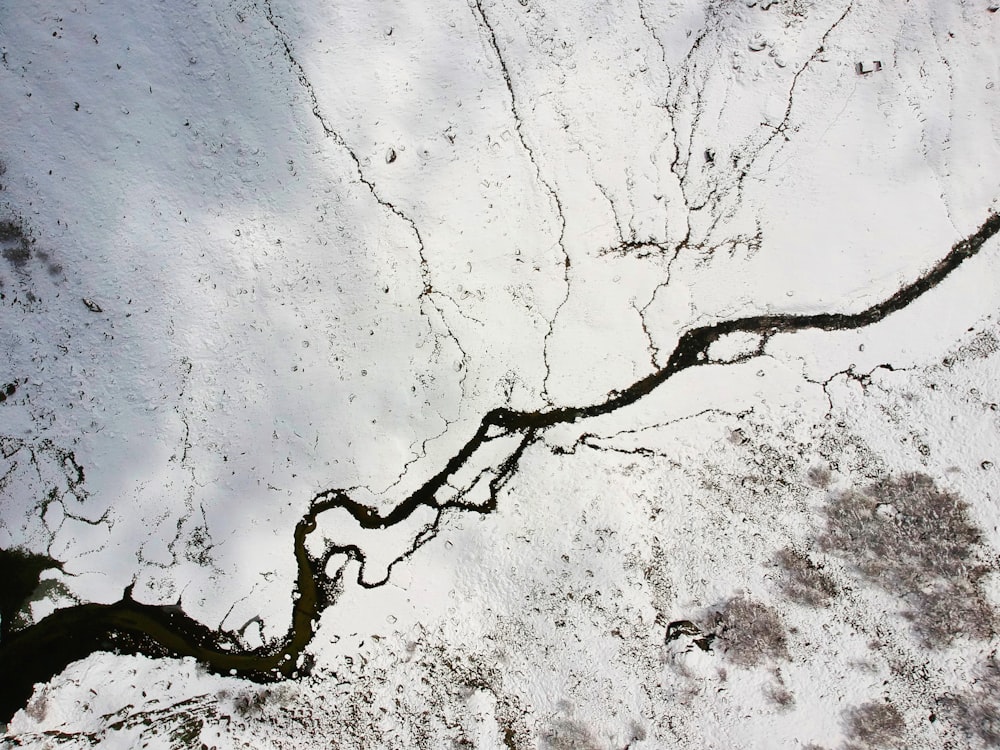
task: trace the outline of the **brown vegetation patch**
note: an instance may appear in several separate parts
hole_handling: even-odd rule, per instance
[[[782,573],[780,584],[783,593],[794,602],[813,607],[825,607],[840,592],[834,581],[816,564],[805,554],[786,547],[776,554],[775,561]]]
[[[740,667],[754,667],[770,659],[788,659],[787,638],[783,623],[775,611],[760,602],[741,596],[728,599],[712,611],[705,625],[706,630],[714,631],[716,638],[713,645],[718,647],[728,660]]]
[[[968,505],[957,496],[938,487],[928,475],[913,473],[877,481],[862,490],[851,490],[835,495],[825,508],[826,530],[818,539],[821,548],[848,560],[864,578],[904,600],[908,606],[906,616],[927,646],[945,647],[961,634],[983,640],[992,634],[993,612],[982,591],[981,580],[990,569],[976,560],[981,547],[981,535],[968,516]]]

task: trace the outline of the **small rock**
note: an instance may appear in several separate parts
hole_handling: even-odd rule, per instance
[[[761,35],[757,35],[752,38],[748,44],[749,50],[753,52],[759,52],[763,50],[767,47],[767,42]]]
[[[385,157],[386,163],[389,164],[393,163],[397,159],[397,154],[394,148],[390,147],[387,151]]]
[[[670,644],[677,641],[682,651],[689,651],[693,646],[704,652],[709,652],[715,634],[704,634],[699,627],[689,620],[680,620],[669,623],[666,630],[664,644]]]
[[[103,310],[96,302],[92,300],[87,298],[83,298],[82,300],[86,307],[91,311],[97,313],[103,312]]]

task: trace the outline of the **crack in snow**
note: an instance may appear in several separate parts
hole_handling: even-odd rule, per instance
[[[556,308],[548,325],[548,330],[543,339],[543,361],[546,373],[543,379],[541,396],[549,405],[553,405],[548,394],[548,383],[551,373],[548,351],[556,320],[570,296],[570,272],[571,260],[565,244],[566,222],[560,197],[551,183],[543,177],[540,166],[530,145],[523,132],[523,120],[520,113],[511,76],[498,42],[495,30],[490,22],[481,0],[475,0],[474,12],[481,26],[486,29],[490,46],[498,62],[511,102],[511,111],[515,121],[515,129],[521,144],[533,165],[537,179],[548,193],[555,207],[560,223],[560,229],[557,243],[563,255],[563,277],[565,292],[563,299]]]
[[[374,182],[366,176],[360,159],[344,138],[332,127],[323,113],[315,90],[302,65],[295,56],[292,47],[292,41],[277,21],[270,0],[262,0],[265,18],[274,31],[283,49],[284,55],[291,66],[299,82],[306,91],[309,97],[313,114],[320,124],[324,134],[347,153],[353,162],[358,180],[367,187],[374,199],[383,207],[408,226],[417,243],[422,289],[418,296],[421,301],[421,314],[428,318],[423,307],[424,303],[433,292],[431,273],[423,237],[414,219],[391,201],[383,197],[379,192]],[[430,305],[437,311],[448,334],[447,334],[464,353],[459,341],[448,325],[444,313],[436,303],[431,300]],[[434,330],[432,323],[428,319],[428,325],[435,336],[442,335]]]

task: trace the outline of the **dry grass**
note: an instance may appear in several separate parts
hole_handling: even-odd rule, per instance
[[[557,750],[600,750],[600,745],[587,726],[581,722],[570,719],[563,719],[555,722],[547,729],[542,732],[540,738],[542,747]]]
[[[810,560],[804,553],[788,548],[779,551],[774,558],[782,573],[780,584],[781,590],[788,598],[797,603],[813,607],[826,607],[839,592],[833,580],[823,572],[821,568]]]
[[[886,703],[866,703],[850,709],[846,712],[847,734],[851,741],[847,745],[848,749],[859,748],[871,749],[880,748],[900,748],[905,727],[903,717],[895,707]]]
[[[1000,666],[994,657],[980,666],[969,690],[958,695],[950,695],[940,701],[943,712],[948,721],[960,731],[966,740],[978,739],[985,747],[993,748],[1000,747]]]
[[[832,481],[832,474],[828,467],[822,466],[815,466],[809,469],[807,476],[809,482],[813,487],[822,488],[828,487]]]
[[[905,614],[927,647],[946,647],[959,635],[983,639],[991,636],[993,613],[982,592],[980,582],[989,569],[975,560],[981,546],[981,535],[968,519],[967,504],[955,495],[939,488],[931,478],[922,474],[907,474],[899,477],[880,480],[860,491],[852,490],[835,495],[825,508],[826,530],[818,539],[821,548],[848,560],[863,577],[904,600],[909,607]]]

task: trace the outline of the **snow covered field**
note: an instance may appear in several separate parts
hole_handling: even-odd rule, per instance
[[[58,560],[0,639],[0,652],[57,608],[133,599],[182,611],[249,650],[281,642],[291,627],[297,570],[292,535],[316,497],[334,489],[393,524],[369,529],[346,506],[320,514],[306,548],[327,565],[336,591],[299,663],[298,679],[266,685],[212,673],[194,660],[96,652],[40,685],[0,741],[9,747],[956,748],[1000,745],[1000,509],[1000,244],[992,218],[1000,209],[1000,12],[987,2],[732,0],[305,3],[300,0],[121,3],[16,0],[0,7],[0,388],[0,546]],[[794,322],[775,330],[740,325],[640,398],[635,385],[670,370],[684,334],[759,316]],[[543,421],[542,427],[493,428],[470,459],[435,483],[495,408]],[[919,292],[869,325],[850,317],[883,304],[902,288]],[[932,269],[978,231],[976,252],[937,278]],[[793,323],[823,313],[842,314],[835,326]],[[406,505],[431,485],[430,502]]]

